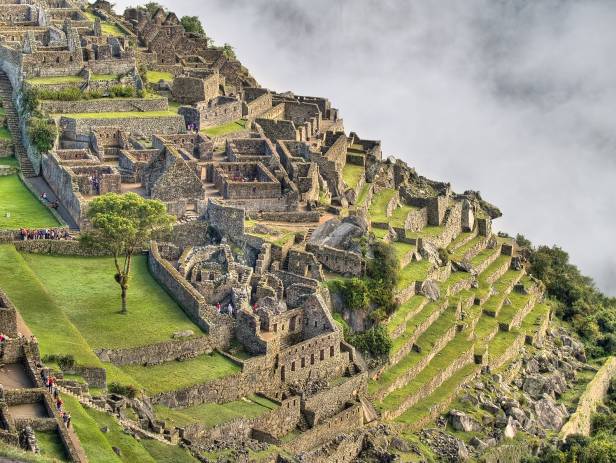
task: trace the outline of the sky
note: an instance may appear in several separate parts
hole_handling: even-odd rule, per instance
[[[363,138],[382,140],[384,155],[398,157],[429,178],[451,182],[455,191],[479,190],[484,198],[500,207],[504,215],[494,226],[511,234],[522,233],[536,244],[559,245],[571,254],[571,259],[607,293],[616,296],[616,67],[612,53],[616,48],[616,2],[609,0],[307,0],[164,0],[160,2],[179,15],[199,15],[207,34],[220,46],[226,41],[234,46],[238,57],[262,86],[277,90],[329,98],[344,119],[346,131],[355,131]],[[117,1],[117,11],[137,2]]]

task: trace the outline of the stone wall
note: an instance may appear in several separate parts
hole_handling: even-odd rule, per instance
[[[12,338],[17,336],[17,313],[14,306],[6,294],[0,288],[0,333],[4,334]]]
[[[284,449],[294,454],[307,451],[316,447],[335,437],[339,434],[347,434],[363,425],[363,413],[361,405],[355,404],[319,425],[318,425],[302,433],[296,438],[288,443],[283,445]]]
[[[171,340],[148,345],[131,348],[117,349],[100,349],[96,351],[97,356],[104,362],[111,362],[118,366],[134,364],[147,365],[152,365],[179,360],[180,361],[196,357],[200,355],[212,352],[216,346],[211,343],[217,340],[209,336],[194,336],[187,339]]]
[[[81,256],[87,257],[102,256],[107,256],[111,255],[108,250],[94,249],[82,246],[78,240],[31,240],[21,241],[22,240],[13,242],[18,251],[37,254]]]
[[[79,135],[89,134],[91,129],[99,127],[122,127],[125,131],[139,134],[146,138],[156,134],[173,134],[186,132],[186,126],[183,117],[179,115],[170,115],[168,116],[138,117],[124,117],[104,118],[100,119],[96,118],[78,118],[62,116],[60,119],[59,124],[65,138],[69,140],[77,140]]]
[[[63,114],[72,113],[89,113],[112,112],[156,111],[168,111],[168,103],[166,98],[101,98],[96,99],[72,101],[52,100],[43,100],[40,102],[42,111],[49,113]]]
[[[559,437],[564,441],[569,435],[580,434],[586,436],[590,436],[592,414],[596,411],[597,407],[605,398],[611,382],[612,378],[616,378],[616,357],[612,356],[607,358],[603,365],[595,375],[580,397],[576,411],[572,414],[570,418],[560,431]]]
[[[276,120],[260,117],[255,119],[255,123],[260,126],[267,137],[274,142],[281,140],[295,140],[299,141],[299,137],[297,131],[293,122],[285,120]]]
[[[304,412],[311,427],[319,424],[338,413],[342,410],[347,402],[355,399],[364,393],[367,385],[367,373],[364,372],[347,379],[342,383],[325,390],[305,399],[303,405]]]
[[[314,254],[318,261],[326,268],[331,271],[344,275],[363,276],[366,264],[362,256],[354,253],[333,248],[329,246],[320,246],[312,244],[306,244],[306,250]]]

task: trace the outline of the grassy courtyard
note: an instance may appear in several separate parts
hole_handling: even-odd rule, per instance
[[[0,176],[0,229],[18,229],[23,227],[30,228],[46,228],[59,226],[58,222],[47,207],[38,200],[26,187],[17,175]]]
[[[137,256],[134,260],[131,283],[128,292],[128,315],[119,315],[120,297],[119,287],[113,277],[115,270],[112,258],[91,258],[68,256],[49,256],[33,254],[23,254],[23,259],[55,304],[59,306],[92,348],[108,347],[113,348],[127,348],[169,340],[174,332],[184,330],[193,330],[196,334],[200,330],[189,320],[182,310],[156,282],[148,271],[145,256]],[[139,329],[139,335],[135,336],[135,329]]]
[[[211,137],[217,137],[226,135],[231,133],[243,131],[247,128],[247,121],[242,119],[233,121],[223,125],[212,127],[205,128],[202,132]]]
[[[226,357],[218,353],[205,354],[190,360],[179,362],[174,361],[152,366],[130,365],[120,367],[122,371],[134,378],[150,394],[154,394],[183,388],[196,384],[221,378],[241,371],[241,368]]]
[[[234,401],[222,404],[208,403],[186,408],[176,409],[172,409],[162,406],[155,406],[156,415],[162,419],[176,426],[185,426],[192,423],[198,422],[210,427],[233,420],[237,418],[250,418],[257,417],[274,409],[278,406],[270,401],[261,397],[256,396],[252,396],[242,400]]]
[[[172,74],[168,72],[152,71],[147,71],[146,74],[146,78],[149,83],[157,83],[162,80],[168,82],[173,82],[174,78]]]

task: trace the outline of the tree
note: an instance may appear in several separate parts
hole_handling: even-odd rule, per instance
[[[235,50],[233,46],[232,46],[228,43],[224,43],[222,48],[223,54],[227,59],[231,60],[235,60],[236,58]]]
[[[28,132],[30,139],[39,152],[44,153],[49,151],[53,148],[58,132],[54,121],[43,118],[35,117],[31,117],[28,122]]]
[[[204,30],[201,22],[197,16],[183,16],[180,21],[186,32],[198,33],[199,34],[204,34]]]
[[[167,214],[165,205],[161,201],[145,199],[134,193],[121,194],[109,193],[96,198],[89,204],[87,215],[92,225],[92,230],[84,234],[81,239],[82,243],[89,247],[107,250],[113,255],[116,272],[114,278],[121,289],[122,315],[127,313],[126,297],[130,275],[132,256],[146,247],[150,240],[154,231],[168,231],[171,227],[172,217]]]
[[[152,16],[160,9],[164,9],[159,3],[155,2],[148,2],[143,6],[148,13]]]

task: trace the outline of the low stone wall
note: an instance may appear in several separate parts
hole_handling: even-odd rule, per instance
[[[423,356],[422,359],[411,368],[407,370],[389,386],[379,391],[373,398],[376,400],[381,400],[386,396],[395,390],[403,387],[415,378],[431,361],[455,336],[457,332],[457,325],[453,324],[437,341],[432,347],[427,355]]]
[[[186,133],[186,128],[184,120],[180,115],[170,115],[168,116],[138,117],[134,118],[128,117],[102,118],[78,118],[62,116],[59,122],[60,127],[63,132],[65,137],[70,140],[75,140],[81,135],[89,134],[92,128],[113,126],[121,127],[125,131],[137,133],[141,134],[145,137],[149,137],[154,134],[167,134]]]
[[[279,212],[269,212],[265,211],[261,212],[250,214],[252,218],[253,215],[256,220],[272,221],[296,223],[318,223],[320,219],[320,213],[316,211]]]
[[[151,111],[168,111],[168,100],[165,98],[101,98],[96,99],[72,101],[52,100],[43,100],[40,102],[42,110],[47,113],[63,114],[80,113],[122,112],[132,112],[136,111],[140,112]]]
[[[396,364],[411,351],[415,342],[441,315],[448,307],[448,301],[446,298],[438,308],[431,313],[423,322],[418,325],[412,335],[401,349],[390,357],[389,364],[394,365]]]
[[[575,434],[590,435],[592,414],[596,411],[597,405],[605,399],[610,383],[611,379],[616,377],[616,357],[613,356],[608,358],[585,389],[580,398],[576,410],[562,428],[560,432],[559,436],[563,441],[569,436]]]
[[[100,349],[96,351],[96,355],[104,362],[110,362],[118,366],[135,364],[146,365],[153,365],[178,360],[184,360],[198,356],[203,354],[212,352],[215,346],[212,346],[212,338],[208,336],[198,336],[180,340],[172,340],[138,347],[121,349]]]
[[[106,372],[105,368],[94,367],[78,366],[73,367],[74,373],[82,377],[90,387],[100,388],[103,389],[107,387]]]
[[[363,372],[350,378],[338,385],[325,390],[305,399],[303,408],[308,420],[310,426],[314,426],[333,416],[344,408],[345,403],[356,398],[364,392],[367,384],[367,373]]]
[[[21,252],[38,254],[57,255],[84,256],[84,257],[107,256],[111,255],[108,251],[89,248],[82,246],[78,240],[21,240],[14,242],[16,249]]]
[[[474,270],[476,274],[480,274],[481,273],[491,265],[501,254],[501,249],[500,245],[494,250],[495,251],[491,254],[479,264],[478,265],[473,267]]]
[[[355,404],[319,425],[309,429],[287,444],[283,445],[284,449],[295,454],[307,451],[316,447],[335,437],[339,434],[347,434],[363,425],[363,411],[361,405]]]
[[[488,285],[492,285],[493,284],[498,280],[509,270],[511,263],[510,261],[506,261],[497,269],[490,275],[485,278],[485,280]]]
[[[416,309],[407,313],[405,317],[404,323],[401,323],[394,331],[390,333],[391,338],[394,339],[400,336],[406,329],[406,322],[412,318],[422,310],[428,302],[428,298],[423,298],[422,302],[418,305]]]
[[[210,324],[203,318],[202,314],[206,306],[206,302],[202,295],[195,289],[190,284],[172,265],[160,256],[157,243],[152,240],[148,257],[148,265],[151,273],[158,282],[167,290],[186,313],[190,319],[206,332],[209,332]]]
[[[488,350],[488,366],[493,370],[498,368],[504,365],[513,359],[517,355],[519,355],[520,351],[525,343],[525,333],[520,333],[515,339],[513,343],[509,346],[501,356],[497,358],[492,358]]]

